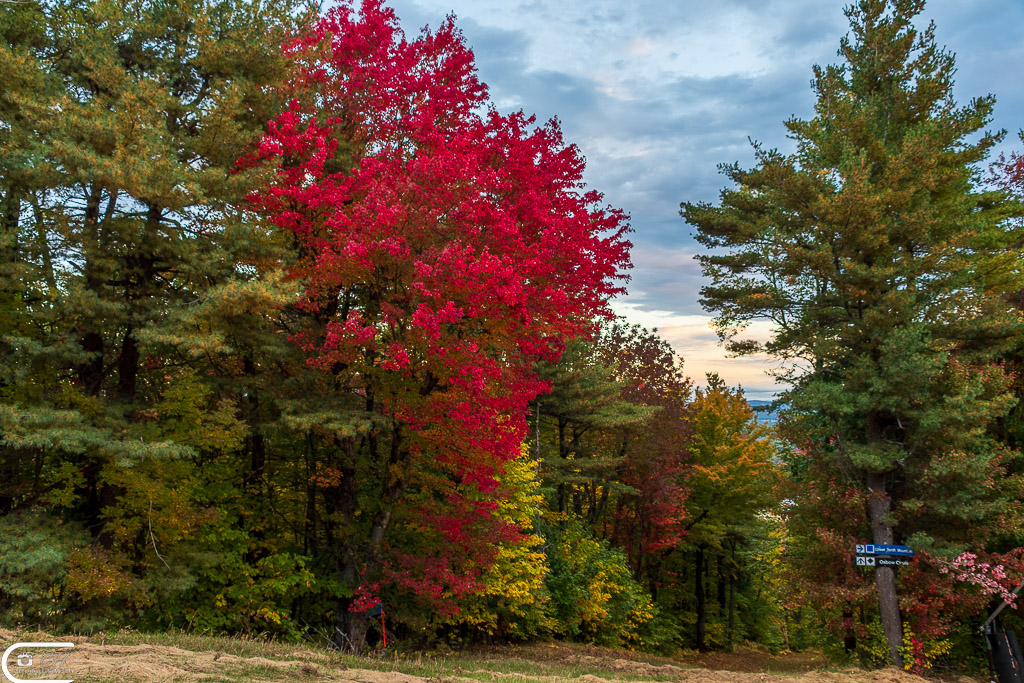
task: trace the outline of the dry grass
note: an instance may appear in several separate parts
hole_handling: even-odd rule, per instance
[[[555,643],[477,648],[441,655],[421,653],[383,658],[362,658],[311,647],[253,639],[213,637],[186,633],[141,634],[128,632],[87,637],[5,631],[0,628],[0,641],[6,642],[67,640],[76,643],[68,662],[76,683],[126,681],[359,681],[363,683],[384,683],[497,681],[504,683],[570,681],[601,683],[620,681],[678,681],[686,683],[747,683],[798,681],[805,683],[923,683],[925,679],[893,669],[879,671],[837,670],[818,654],[774,656],[760,648],[746,648],[733,653],[692,654],[679,658],[656,657],[584,645]],[[959,683],[974,683],[974,679],[963,677]]]

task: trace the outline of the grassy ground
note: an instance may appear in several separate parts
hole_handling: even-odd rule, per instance
[[[21,633],[0,630],[0,642],[63,640],[76,643],[67,663],[73,673],[65,676],[77,682],[168,681],[360,681],[364,683],[454,683],[464,681],[499,681],[503,683],[522,683],[572,680],[582,683],[601,683],[619,681],[681,681],[689,683],[751,683],[763,681],[837,683],[918,683],[924,679],[893,669],[870,672],[837,668],[816,652],[774,656],[760,648],[742,648],[734,653],[691,654],[674,659],[575,644],[555,643],[472,648],[456,652],[399,654],[371,657],[358,657],[313,647],[241,638],[222,638],[175,632],[152,634],[125,632],[87,637]],[[36,676],[12,666],[12,673],[23,679],[53,678],[38,671]],[[973,683],[973,679],[960,678],[958,683]]]

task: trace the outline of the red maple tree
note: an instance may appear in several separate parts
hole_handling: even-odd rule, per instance
[[[619,473],[621,481],[636,492],[618,496],[612,523],[611,538],[626,550],[638,578],[655,581],[663,556],[682,540],[688,523],[686,505],[686,475],[690,455],[688,448],[692,434],[691,381],[683,375],[681,363],[668,343],[654,332],[620,323],[606,328],[598,347],[602,361],[614,370],[615,376],[624,386],[623,397],[634,404],[658,408],[648,423],[624,443],[626,459]]]
[[[458,567],[485,564],[488,544],[479,541],[501,531],[489,523],[496,472],[516,454],[527,430],[524,415],[528,402],[546,388],[531,370],[536,358],[556,359],[566,340],[589,332],[595,318],[607,316],[606,301],[620,291],[628,265],[627,217],[619,210],[603,207],[601,194],[582,190],[583,158],[575,147],[564,143],[557,120],[540,126],[521,112],[501,116],[489,103],[486,88],[477,78],[472,55],[452,19],[408,41],[392,13],[377,0],[366,0],[357,9],[344,1],[284,48],[296,64],[288,108],[271,122],[258,150],[242,163],[275,165],[275,180],[251,198],[254,207],[294,240],[296,257],[289,274],[303,289],[299,306],[311,322],[292,337],[349,412],[328,434],[341,484],[325,492],[342,530],[335,539],[339,580],[353,592],[339,611],[339,629],[350,647],[360,645],[365,630],[351,610],[372,602],[382,581],[426,596],[471,589]],[[397,548],[387,542],[395,518],[437,539],[429,547]]]

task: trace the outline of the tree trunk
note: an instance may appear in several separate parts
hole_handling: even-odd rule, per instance
[[[785,649],[788,652],[792,650],[789,632],[789,611],[785,609],[783,611],[782,632]]]
[[[567,458],[568,449],[566,445],[566,440],[565,433],[567,422],[563,419],[559,417],[558,424],[559,455],[562,465]],[[559,513],[565,513],[567,510],[568,485],[564,482],[560,482],[557,487],[558,509]],[[564,471],[559,475],[564,477]]]
[[[50,245],[47,240],[47,230],[42,211],[37,197],[33,195],[30,198],[36,230],[36,247],[41,257],[43,269],[42,278],[46,283],[51,297],[56,296],[57,292],[56,279]]]
[[[80,331],[80,343],[86,359],[77,369],[78,380],[89,397],[100,395],[104,378],[104,338],[102,332],[96,328],[97,322],[91,318],[96,312],[90,309]],[[100,250],[98,229],[99,213],[99,204],[102,192],[95,184],[90,188],[86,203],[83,250],[85,261],[83,272],[87,291],[103,301],[103,277],[95,261]]]
[[[695,593],[697,610],[696,633],[696,644],[699,651],[706,651],[705,639],[706,625],[706,600],[704,582],[704,550],[703,546],[698,546],[696,550],[695,567]]]
[[[734,644],[735,610],[736,561],[736,541],[730,538],[731,554],[731,558],[730,569],[728,579],[728,618],[727,622],[728,636],[728,645],[731,652]],[[789,649],[787,641],[787,650]]]
[[[361,651],[365,645],[370,618],[367,612],[352,612],[345,608],[341,608],[337,616],[336,621],[335,644],[344,651],[356,653]]]
[[[140,356],[140,349],[134,335],[136,331],[130,326],[125,330],[122,342],[122,348],[117,360],[118,374],[117,393],[120,399],[133,400],[135,396]]]
[[[720,615],[724,614],[727,608],[726,559],[724,552],[717,555],[717,591],[718,613]]]
[[[249,431],[247,438],[247,446],[250,457],[250,465],[244,481],[245,487],[258,495],[262,494],[267,457],[265,440],[261,430],[260,417],[261,408],[257,383],[255,362],[250,352],[243,357],[243,371],[246,378],[247,420]]]
[[[340,456],[336,463],[341,475],[338,486],[325,488],[321,492],[325,504],[324,529],[326,536],[326,547],[335,553],[336,576],[341,585],[353,590],[357,587],[360,568],[357,564],[357,551],[353,537],[357,509],[356,488],[356,454],[357,446],[354,439],[337,440],[335,446]],[[361,648],[365,638],[368,621],[349,611],[353,599],[349,598],[338,601],[333,638],[336,645],[346,651],[356,651]],[[315,471],[316,461],[312,453],[312,441],[307,433],[307,467],[310,474]],[[311,533],[309,522],[313,512],[307,508],[307,534]],[[366,439],[359,446],[360,450],[365,447]],[[307,498],[307,506],[315,503]],[[307,543],[314,544],[315,539],[309,539]],[[307,495],[315,495],[308,490]]]
[[[894,567],[875,567],[875,582],[878,595],[880,617],[888,646],[890,661],[896,666],[902,668],[903,663],[900,651],[903,637]],[[890,545],[894,543],[894,535],[888,516],[891,510],[891,501],[886,490],[885,473],[868,473],[866,479],[869,492],[868,502],[870,523],[872,528],[872,539],[874,544]]]
[[[8,191],[4,201],[5,208],[4,217],[0,231],[0,252],[5,266],[13,266],[18,260],[18,234],[20,218],[21,194],[12,182],[8,187]]]
[[[360,542],[347,538],[343,541],[345,548],[340,554],[337,570],[341,584],[355,590],[363,583],[378,575],[383,565],[383,544],[392,516],[392,511],[402,496],[408,483],[408,477],[392,474],[408,458],[401,427],[395,424],[390,434],[387,455],[381,462],[381,474],[384,484],[379,503],[364,541]],[[350,612],[353,598],[345,598],[339,602],[336,624],[335,641],[340,648],[356,652],[364,648],[370,618],[366,612]],[[341,479],[342,486],[324,490],[341,492],[340,506],[343,533],[349,535],[356,528],[357,504],[355,484],[355,450],[346,450],[346,455],[351,456],[352,474]],[[372,432],[365,439],[369,454],[378,455],[378,435]],[[367,404],[369,413],[374,406],[372,392],[368,392]]]
[[[104,376],[104,340],[102,334],[87,329],[82,335],[80,343],[86,359],[78,368],[78,378],[86,394],[91,397],[98,396],[101,392]]]
[[[314,446],[314,438],[312,432],[307,430],[305,437],[305,489],[306,495],[303,531],[303,544],[304,554],[315,556],[319,554],[319,548],[318,529],[316,505],[318,492],[314,475],[316,471],[316,460]]]
[[[854,615],[852,609],[849,608],[844,610],[843,615],[844,639],[844,651],[849,654],[853,653],[856,648],[856,637],[854,629]]]
[[[390,510],[382,509],[375,515],[367,542],[358,547],[356,553],[349,553],[340,574],[343,585],[359,587],[364,571],[366,576],[375,576],[383,565],[381,548],[391,517]],[[340,601],[336,618],[335,644],[344,650],[357,653],[365,647],[370,618],[367,611],[351,612],[352,598],[347,598]],[[357,561],[357,555],[362,561]]]

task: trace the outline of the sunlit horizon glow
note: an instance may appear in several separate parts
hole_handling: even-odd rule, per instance
[[[699,314],[681,315],[669,311],[644,309],[641,303],[630,301],[630,296],[612,301],[612,310],[631,324],[638,324],[650,330],[656,329],[660,337],[669,343],[682,359],[684,373],[691,378],[696,386],[707,386],[706,373],[716,373],[730,386],[741,386],[748,399],[770,399],[783,388],[767,372],[777,364],[762,353],[740,358],[729,357],[718,341],[718,336],[712,325],[712,316]],[[755,322],[745,332],[743,337],[764,341],[770,337],[772,327],[766,322]]]

